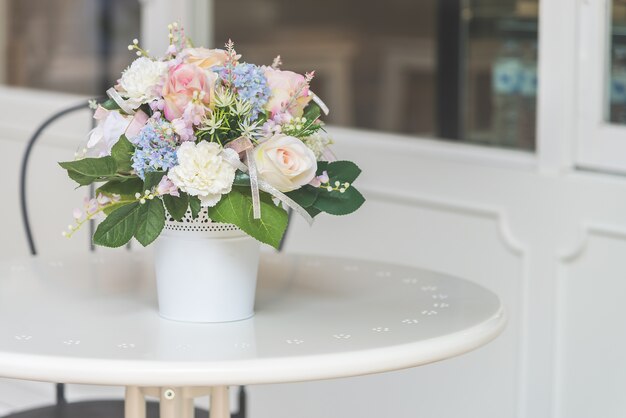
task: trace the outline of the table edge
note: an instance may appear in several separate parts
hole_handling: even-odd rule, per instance
[[[502,333],[507,323],[507,316],[501,304],[499,310],[488,319],[465,330],[427,340],[373,349],[275,359],[271,358],[238,360],[214,362],[170,362],[131,360],[91,359],[70,359],[58,356],[43,356],[0,352],[0,377],[37,381],[118,386],[201,386],[266,384],[300,382],[360,376],[410,368],[437,362],[464,354],[486,345]]]

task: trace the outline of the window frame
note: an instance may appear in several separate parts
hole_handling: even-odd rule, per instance
[[[607,80],[610,75],[610,43],[612,4],[611,0],[578,1],[579,36],[577,95],[579,99],[577,109],[577,135],[576,164],[582,168],[620,173],[626,173],[626,127],[607,122],[609,92]]]

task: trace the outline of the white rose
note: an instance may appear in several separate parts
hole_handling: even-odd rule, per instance
[[[317,162],[314,153],[301,141],[294,137],[282,135],[276,135],[257,146],[254,152],[255,160],[259,176],[273,186],[283,192],[291,191],[299,188],[307,184],[314,178],[317,168]]]
[[[130,105],[135,108],[144,103],[154,100],[159,96],[167,74],[168,65],[164,62],[158,61],[154,61],[146,57],[140,57],[134,61],[122,74],[119,84],[123,90],[122,93],[127,98]]]
[[[169,170],[168,176],[175,186],[187,194],[199,197],[203,206],[215,206],[220,200],[222,195],[230,192],[235,176],[236,169],[218,154],[223,150],[218,144],[202,141],[197,145],[191,141],[182,143],[177,152],[178,165]],[[224,149],[224,153],[230,154],[237,159],[237,153],[231,149]]]

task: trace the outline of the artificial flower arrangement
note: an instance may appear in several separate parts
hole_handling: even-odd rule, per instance
[[[123,73],[115,86],[107,91],[109,99],[98,104],[92,103],[97,124],[77,153],[76,160],[59,163],[79,186],[101,183],[94,199],[86,199],[84,208],[74,210],[75,223],[63,235],[70,236],[87,221],[100,214],[106,215],[92,237],[95,244],[110,247],[120,247],[134,238],[144,246],[153,242],[163,230],[167,215],[179,222],[189,211],[194,219],[204,209],[212,221],[233,224],[257,240],[278,247],[288,223],[287,209],[291,208],[310,222],[321,212],[337,215],[349,214],[361,206],[365,200],[352,184],[361,171],[353,162],[336,160],[328,147],[333,143],[325,133],[320,114],[328,112],[325,105],[309,88],[313,73],[303,75],[280,69],[280,56],[268,67],[243,62],[230,41],[224,50],[193,47],[180,26],[168,25],[170,44],[164,57],[154,58],[135,41],[128,47],[139,56]]]

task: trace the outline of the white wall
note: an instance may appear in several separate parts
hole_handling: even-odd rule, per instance
[[[626,332],[621,320],[626,314],[621,298],[626,291],[626,182],[622,177],[573,171],[542,175],[534,155],[334,128],[329,131],[336,137],[336,154],[359,162],[364,172],[357,185],[369,200],[359,212],[346,218],[321,217],[312,228],[296,219],[289,236],[288,251],[343,255],[419,266],[467,278],[499,293],[511,318],[505,333],[489,345],[462,357],[412,370],[351,379],[284,385],[250,387],[251,418],[312,417],[411,417],[560,418],[619,417],[626,415],[626,401],[619,395],[626,382],[626,364],[621,355],[626,347]],[[42,255],[86,251],[86,234],[68,241],[59,236],[81,198],[54,162],[72,157],[73,150],[89,127],[89,115],[83,114],[57,125],[43,139],[33,159],[30,199]],[[18,213],[17,172],[25,139],[44,114],[81,98],[0,88],[0,155],[4,156],[0,174],[6,182],[0,224],[3,234],[0,249],[3,259],[28,255]],[[0,404],[8,401],[0,394]]]

